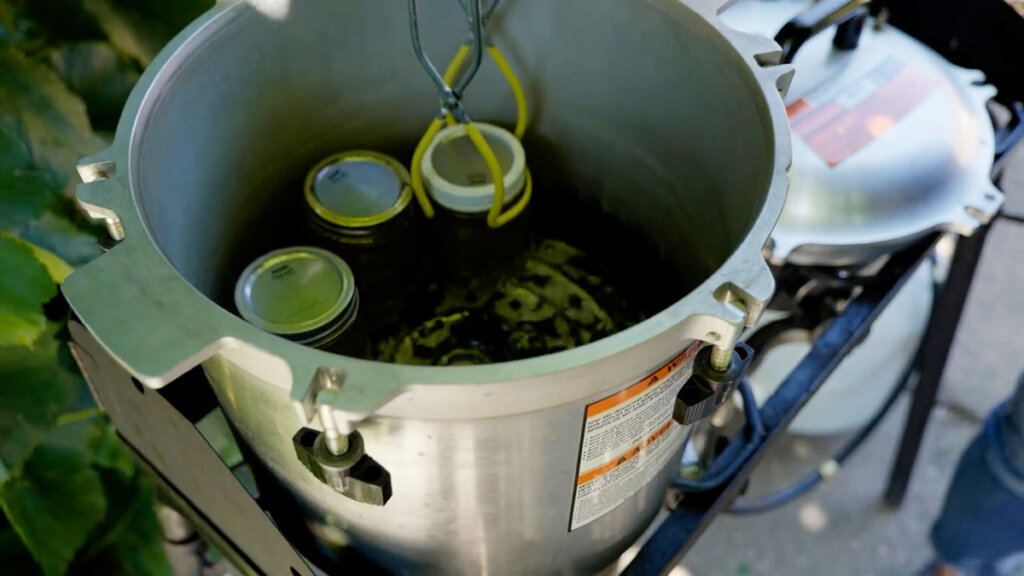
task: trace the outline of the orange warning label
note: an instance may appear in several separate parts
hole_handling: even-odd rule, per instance
[[[885,133],[920,104],[941,84],[939,80],[894,58],[889,57],[855,80],[837,87],[829,85],[815,91],[787,107],[792,132],[801,138],[830,166],[835,166]]]
[[[692,372],[692,360],[702,343],[696,342],[653,373],[615,394],[588,405],[586,409],[570,529],[574,530],[600,517],[634,494],[659,471],[681,442],[683,429],[676,425],[672,417],[675,396]]]

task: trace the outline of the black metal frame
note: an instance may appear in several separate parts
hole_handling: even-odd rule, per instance
[[[890,507],[898,507],[904,499],[930,415],[933,408],[955,335],[990,227],[986,225],[978,229],[973,236],[959,239],[948,275],[935,303],[918,360],[919,377],[914,390],[902,437],[892,469],[884,500]]]
[[[795,416],[844,358],[867,334],[872,323],[909,278],[932,248],[937,237],[931,238],[893,256],[878,276],[890,281],[870,284],[836,317],[815,342],[809,352],[762,407],[761,414],[767,434],[763,443],[730,481],[719,490],[698,494],[686,494],[644,545],[623,574],[632,575],[667,573],[683,558],[715,517],[728,509],[767,450],[781,435]],[[986,226],[974,238],[959,245],[951,274],[959,279],[943,288],[933,314],[932,324],[944,317],[950,320],[936,327],[942,333],[928,333],[924,347],[944,359],[947,355],[938,349],[950,346],[965,295],[985,236]],[[931,362],[939,365],[929,369],[928,377],[935,380],[934,385],[918,385],[914,402],[920,409],[913,420],[908,420],[905,442],[893,476],[909,478],[920,442],[909,442],[923,430],[935,395],[925,393],[936,388],[944,363]],[[944,308],[953,305],[955,310]]]
[[[813,345],[811,350],[762,408],[762,419],[767,432],[766,440],[730,482],[717,491],[700,494],[687,494],[669,514],[623,573],[627,575],[663,574],[669,572],[693,546],[714,518],[727,509],[744,488],[749,477],[765,453],[840,362],[867,334],[873,322],[914,271],[935,242],[934,238],[894,256],[879,276],[888,276],[887,272],[899,271],[892,281],[869,286],[838,316]],[[905,496],[960,319],[991,225],[986,223],[970,237],[959,238],[947,278],[934,304],[927,331],[916,359],[919,377],[912,395],[910,408],[884,497],[888,505],[898,508]]]

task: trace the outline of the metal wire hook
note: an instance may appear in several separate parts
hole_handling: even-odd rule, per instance
[[[482,10],[482,24],[486,32],[487,25],[500,0],[492,0],[486,8]],[[470,16],[470,12],[471,8],[466,4],[466,0],[458,0],[463,9],[468,19]]]
[[[449,113],[462,123],[468,123],[469,119],[461,103],[461,96],[481,66],[484,46],[484,17],[481,12],[480,0],[471,0],[467,11],[463,0],[458,0],[469,18],[471,43],[471,63],[455,87],[449,86],[422,48],[419,32],[418,17],[418,0],[409,0],[408,4],[410,29],[414,51],[418,59],[437,89],[442,105],[440,116],[444,117]],[[498,2],[494,0],[487,13],[488,18]]]
[[[493,46],[494,44],[490,36],[488,25],[491,17],[497,7],[500,0],[492,0],[486,8],[482,8],[481,27],[481,41],[485,48]],[[471,9],[466,3],[466,0],[458,0],[469,21]],[[471,33],[465,45],[473,45],[473,34]],[[473,31],[472,23],[470,21],[471,29]]]

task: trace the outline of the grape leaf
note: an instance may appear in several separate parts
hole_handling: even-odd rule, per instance
[[[39,262],[43,265],[51,279],[53,283],[60,284],[73,272],[73,268],[58,256],[47,250],[22,239],[11,236],[5,236],[28,248]]]
[[[112,547],[120,561],[120,572],[128,575],[171,576],[172,572],[163,549],[163,538],[153,508],[154,495],[150,479],[140,473],[125,477],[111,470],[99,470],[108,503],[107,519],[96,530],[97,537],[82,554],[86,558],[99,555],[101,551]]]
[[[0,233],[0,284],[0,346],[18,345],[30,346],[42,332],[45,326],[45,319],[41,306],[56,295],[56,286],[50,277],[45,266],[37,259],[30,248],[20,241],[4,234]]]
[[[47,0],[43,2],[36,0],[20,0],[22,15],[34,25],[42,35],[46,36],[50,43],[96,39],[103,37],[103,31],[92,15],[83,8],[81,0]]]
[[[130,521],[129,526],[117,541],[116,546],[125,573],[152,576],[172,576],[173,572],[164,551],[162,534],[152,504],[154,498],[152,489],[148,483],[142,483],[139,496],[144,505],[138,506]]]
[[[0,230],[11,230],[41,216],[59,192],[59,187],[53,185],[47,174],[37,170],[32,170],[29,165],[31,160],[27,146],[9,127],[0,124]]]
[[[38,218],[43,214],[59,192],[59,188],[55,187],[48,176],[40,171],[28,171],[19,170],[11,172],[0,172],[0,230],[11,230]]]
[[[130,478],[136,473],[136,466],[134,462],[129,456],[108,419],[104,418],[93,421],[88,434],[87,446],[93,459],[94,465],[118,472],[125,478]]]
[[[91,467],[85,455],[61,446],[52,446],[44,443],[39,445],[25,463],[20,474],[6,482],[0,490],[0,504],[15,529],[44,572],[45,576],[62,576],[77,552],[104,517],[106,510],[106,502],[99,474]]]
[[[22,576],[36,576],[41,574],[38,566],[16,532],[10,526],[5,526],[0,529],[0,559],[6,573]]]
[[[44,265],[51,279],[55,283],[60,284],[73,272],[73,268],[60,258],[48,250],[32,244],[26,243],[32,251],[37,260]]]
[[[53,337],[61,325],[51,322],[46,332],[35,344],[33,348],[15,347],[0,347],[0,485],[6,478],[4,471],[15,471],[32,452],[34,448],[45,436],[60,414],[74,398],[80,385],[77,375],[61,367],[57,360],[61,350],[65,345]]]
[[[28,149],[17,135],[4,125],[0,125],[0,173],[12,172],[27,167],[30,157]]]
[[[34,165],[49,175],[55,187],[64,188],[69,182],[77,181],[76,165],[81,157],[95,152],[104,146],[104,142],[93,133],[84,105],[80,99],[68,89],[54,71],[47,66],[27,59],[20,51],[8,46],[0,46],[0,123],[9,133],[19,134],[26,143]]]
[[[140,68],[136,62],[119,54],[108,42],[83,42],[60,47],[52,52],[50,56],[51,64],[70,89],[80,96],[86,104],[90,119],[94,127],[113,130],[116,126],[125,103],[133,87],[140,77]]]
[[[84,6],[98,21],[110,40],[117,48],[135,58],[143,65],[148,65],[163,46],[181,29],[194,19],[214,5],[214,0],[154,0],[143,2],[136,0],[84,0]]]
[[[101,250],[97,241],[97,234],[92,233],[89,228],[84,228],[58,213],[54,206],[39,218],[17,229],[19,237],[40,247],[49,250],[72,266],[78,266],[86,263],[99,255]],[[96,230],[96,226],[91,229]]]
[[[9,35],[13,35],[16,30],[15,16],[13,7],[10,6],[4,2],[0,2],[0,28]]]

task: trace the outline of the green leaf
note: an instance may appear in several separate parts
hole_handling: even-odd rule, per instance
[[[0,27],[2,27],[4,32],[11,36],[15,35],[16,29],[15,15],[13,7],[12,7],[5,2],[0,2]]]
[[[30,346],[42,332],[45,326],[45,319],[41,306],[56,295],[56,286],[50,277],[45,266],[37,259],[30,248],[20,241],[4,234],[0,233],[0,262],[4,268],[0,275],[0,346],[18,345]]]
[[[104,519],[96,528],[74,565],[75,572],[136,575],[171,575],[162,547],[162,536],[153,512],[153,494],[151,482],[138,468],[118,439],[109,419],[93,410],[84,410],[76,413],[62,415],[58,422],[69,422],[53,429],[46,437],[45,446],[62,448],[72,453],[83,455],[97,471],[103,486],[107,507]]]
[[[152,490],[146,485],[142,497],[145,505],[139,507],[132,517],[128,528],[116,543],[117,550],[125,573],[131,575],[162,576],[173,576],[173,570],[165,554],[162,535],[159,524],[152,506],[153,500]]]
[[[79,159],[102,148],[104,143],[93,132],[83,103],[48,66],[29,60],[19,51],[11,47],[0,46],[0,125],[11,134],[18,134],[27,145],[33,163],[51,177],[54,187],[63,188],[71,181],[77,181],[76,166]]]
[[[96,19],[83,8],[81,0],[15,0],[22,10],[22,15],[33,23],[40,33],[48,37],[49,43],[98,39],[103,38],[103,31]]]
[[[110,130],[115,129],[120,115],[130,93],[141,74],[139,66],[136,62],[118,53],[108,42],[88,42],[63,46],[53,51],[50,57],[51,64],[68,86],[72,90],[82,98],[86,104],[88,113],[94,127]]]
[[[144,65],[148,65],[163,46],[179,31],[194,19],[214,5],[214,0],[152,0],[148,1],[132,0],[84,0],[84,8],[95,17],[106,33],[109,39],[117,48],[133,57]]]
[[[98,227],[84,222],[80,225],[73,222],[58,212],[58,206],[51,206],[51,208],[39,218],[22,227],[18,231],[19,237],[52,252],[73,267],[82,265],[100,255],[101,250],[97,241]],[[61,204],[63,199],[59,199],[57,205]]]
[[[102,418],[92,422],[88,438],[88,446],[94,465],[120,473],[124,478],[131,478],[136,472],[136,466],[118,437],[114,428],[108,419]]]
[[[0,561],[6,573],[22,576],[35,576],[41,574],[38,566],[16,532],[9,526],[4,526],[0,531]]]
[[[109,418],[102,410],[94,407],[70,412],[64,412],[56,420],[54,426],[46,436],[44,441],[47,445],[61,447],[84,455],[93,466],[118,473],[126,481],[135,477],[137,468],[118,438]]]
[[[48,176],[40,171],[23,171],[19,170],[11,172],[0,172],[0,230],[11,230],[27,224],[41,216],[59,193],[59,188],[55,187]]]
[[[26,168],[31,158],[28,149],[19,137],[8,128],[0,124],[0,174]]]
[[[126,478],[105,470],[100,472],[108,501],[108,517],[97,532],[102,535],[85,551],[85,556],[91,556],[106,548],[114,548],[120,561],[120,572],[127,575],[172,576],[172,571],[163,549],[163,537],[153,508],[154,494],[151,480],[140,473]]]
[[[45,436],[42,442],[48,446],[60,448],[83,455],[91,464],[92,460],[88,445],[90,432],[93,424],[88,418],[78,418],[76,412],[71,413],[64,413],[59,416],[52,427]],[[94,409],[88,412],[95,414]],[[69,422],[68,416],[72,416]]]
[[[45,268],[52,281],[57,284],[61,283],[73,272],[73,268],[59,257],[51,252],[43,248],[25,240],[11,236],[5,236],[4,237],[12,239],[29,249],[33,255]]]
[[[57,359],[66,345],[53,337],[60,325],[51,323],[47,331],[35,344],[34,348],[10,347],[0,347],[0,485],[6,478],[5,470],[9,473],[16,471],[54,424],[60,414],[76,396],[80,385],[77,375],[61,367]]]
[[[73,271],[73,268],[53,253],[41,247],[29,243],[25,243],[29,246],[37,260],[44,265],[52,281],[58,284],[62,283]]]
[[[66,448],[40,444],[25,463],[22,473],[5,484],[0,491],[0,503],[10,522],[47,576],[59,576],[63,574],[79,549],[102,520],[106,511],[106,501],[99,475],[82,454]]]

